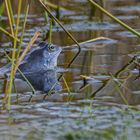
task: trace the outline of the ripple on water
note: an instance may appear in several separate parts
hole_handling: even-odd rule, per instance
[[[87,98],[66,102],[67,101],[60,93],[61,100],[53,102],[52,100],[43,101],[42,98],[32,102],[23,101],[22,103],[12,105],[10,114],[4,110],[0,110],[0,139],[4,140],[11,139],[17,140],[21,139],[32,140],[55,140],[53,139],[67,140],[71,139],[78,140],[85,140],[102,139],[106,140],[113,139],[128,139],[133,140],[140,138],[139,129],[140,131],[140,105],[135,106],[132,110],[130,106],[123,105],[118,102],[114,103],[117,97],[108,95],[113,89],[113,96],[114,94],[114,89],[113,87],[101,90],[105,95],[98,96],[93,99],[88,99]],[[126,31],[122,31],[122,27],[114,22],[109,22],[112,20],[109,20],[97,10],[93,16],[93,20],[98,19],[103,22],[86,21],[89,17],[88,4],[86,0],[80,0],[70,1],[66,2],[63,2],[64,7],[70,7],[71,10],[64,10],[60,11],[60,17],[65,28],[70,31],[77,40],[83,41],[101,36],[105,36],[109,38],[117,38],[118,41],[111,39],[101,39],[93,43],[88,43],[82,46],[82,51],[75,61],[75,63],[79,65],[74,65],[65,72],[66,75],[69,79],[68,85],[74,84],[76,90],[83,82],[80,78],[81,73],[87,75],[91,78],[92,90],[89,88],[78,93],[73,91],[71,96],[92,93],[97,88],[96,86],[109,79],[108,73],[118,70],[118,66],[122,68],[125,62],[128,61],[127,53],[133,52],[133,46],[129,44],[137,44],[140,42],[136,41],[136,36],[135,36]],[[104,2],[104,7],[117,17],[123,20],[131,26],[139,29],[138,20],[140,8],[136,2],[131,0],[123,1],[125,0],[110,0],[109,3]],[[49,25],[45,23],[45,19],[42,13],[38,16],[36,16],[40,13],[31,7],[31,11],[35,14],[29,14],[27,21],[26,31],[24,35],[24,41],[28,42],[37,30],[41,32],[43,37],[49,29]],[[72,43],[62,30],[56,25],[52,28],[53,36],[52,41],[65,45],[73,44]],[[130,85],[126,86],[126,83],[123,90],[126,95],[129,91],[127,88],[134,91],[130,94],[139,95],[139,79],[133,82],[130,78]],[[77,48],[73,47],[74,48],[69,48],[63,53],[64,59],[61,54],[60,62],[67,63],[71,57],[77,52]],[[2,38],[5,43],[0,43],[0,46],[4,48],[8,46],[7,50],[12,50],[9,41],[5,42],[6,38],[2,34]],[[7,17],[1,16],[0,20],[2,25],[5,26],[2,22],[7,22]],[[85,59],[84,54],[88,60],[84,62],[85,67],[80,66],[81,62]],[[135,99],[127,95],[130,100],[135,104]],[[25,14],[21,14],[21,21],[23,22]],[[0,98],[0,103],[2,104],[3,94]],[[132,72],[138,75],[138,70]],[[68,93],[64,93],[65,97],[68,97]],[[124,45],[120,44],[121,40],[124,42]],[[132,2],[134,6],[129,6]],[[9,29],[8,24],[5,29]],[[110,87],[113,83],[108,83]],[[87,4],[87,8],[85,8],[85,4]],[[86,64],[90,61],[90,65]],[[21,96],[26,98],[24,94]],[[38,3],[36,8],[39,8]],[[139,50],[139,45],[136,49]],[[120,81],[115,79],[118,83]],[[122,7],[118,6],[122,4]],[[42,6],[40,10],[42,12]],[[35,0],[33,3],[36,4]],[[90,60],[90,55],[92,56]],[[121,62],[124,62],[122,65]],[[135,86],[137,85],[138,89]]]

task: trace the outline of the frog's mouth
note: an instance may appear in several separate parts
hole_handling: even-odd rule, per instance
[[[60,55],[60,54],[62,50],[60,47],[57,52],[52,55],[55,56],[51,59],[54,60],[55,68],[57,65],[58,56]]]
[[[49,56],[46,58],[45,59],[44,63],[45,69],[54,69],[57,65],[57,63],[58,57],[62,50],[60,47],[56,52],[50,53],[49,52]]]

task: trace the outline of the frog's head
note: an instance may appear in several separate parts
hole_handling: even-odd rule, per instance
[[[47,42],[42,42],[38,45],[42,48],[43,52],[43,58],[44,62],[43,60],[45,68],[50,69],[54,69],[57,65],[57,59],[59,55],[62,50],[62,48],[55,45],[46,43]]]

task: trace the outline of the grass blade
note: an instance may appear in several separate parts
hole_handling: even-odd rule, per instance
[[[29,5],[27,5],[26,13],[25,16],[23,25],[22,29],[22,33],[20,39],[20,45],[18,46],[18,50],[16,58],[16,62],[18,59],[20,54],[21,48],[22,43],[25,30],[27,19],[28,14],[29,10]]]
[[[48,13],[51,17],[53,19],[55,19],[53,20],[59,24],[59,25],[66,33],[76,44],[78,47],[78,52],[77,53],[70,62],[67,66],[67,68],[70,67],[73,62],[77,57],[80,53],[81,51],[81,47],[79,43],[77,41],[71,34],[72,33],[68,32],[58,19],[54,16],[48,8],[42,1],[43,0],[38,0],[40,3]],[[60,76],[59,80],[61,78]]]
[[[88,0],[89,2],[101,11],[107,15],[112,19],[118,23],[129,31],[134,34],[140,38],[140,33],[135,30],[120,20],[114,16],[102,7],[92,0]]]
[[[40,32],[36,32],[27,46],[21,55],[16,63],[15,69],[14,70],[14,74],[15,74],[17,70],[19,65],[24,58],[27,53],[31,48],[33,45],[33,44],[37,39],[40,34]]]
[[[5,8],[4,2],[3,2],[0,7],[0,15],[1,17],[4,11],[4,7]]]
[[[8,110],[10,110],[11,94],[10,96],[12,88],[12,87],[14,76],[14,65],[16,53],[17,40],[15,38],[14,40],[14,44],[12,54],[12,63],[10,75],[10,81],[8,83],[8,88],[7,92],[8,96]],[[20,19],[20,14],[21,8],[22,0],[19,0],[18,5],[18,11],[16,25],[15,33],[15,37],[17,38],[18,32],[19,23]]]
[[[20,42],[20,40],[13,35],[11,34],[7,31],[1,27],[0,26],[0,31],[1,31],[7,35],[8,36],[12,38],[13,39],[17,40],[17,42]]]
[[[7,1],[8,5],[9,11],[12,23],[12,24],[14,27],[15,23],[13,12],[11,4],[11,1],[9,0]]]
[[[13,26],[12,21],[13,17],[11,17],[9,8],[8,3],[8,2],[9,1],[5,0],[5,5],[7,12],[7,14],[10,26],[11,34],[14,36]]]

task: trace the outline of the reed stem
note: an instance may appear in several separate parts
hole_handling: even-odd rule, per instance
[[[35,89],[34,88],[25,76],[19,68],[17,68],[17,70],[23,78],[31,88],[33,93],[35,93]],[[8,56],[6,52],[5,53],[5,54],[9,61],[12,61],[12,59]],[[14,64],[15,66],[17,65],[15,64]]]
[[[43,0],[38,0],[40,3],[48,13],[51,17],[53,20],[54,18],[54,22],[55,20],[59,25],[66,33],[76,44],[78,47],[78,52],[77,53],[72,59],[67,66],[67,68],[70,67],[73,62],[77,57],[80,53],[81,51],[81,47],[79,43],[77,41],[71,34],[71,33],[67,31],[60,21],[54,16],[48,8],[42,1]]]
[[[17,62],[20,54],[21,48],[22,43],[25,30],[27,19],[28,14],[29,10],[29,5],[27,5],[26,13],[25,16],[23,25],[22,29],[22,33],[20,39],[20,45],[18,46],[18,50],[16,58],[16,60]]]
[[[9,5],[8,7],[8,2],[9,1],[5,0],[5,5],[6,9],[9,22],[11,33],[14,37],[13,25],[12,22],[12,18],[10,14]]]
[[[11,1],[9,0],[7,1],[8,5],[9,11],[12,23],[12,24],[14,27],[15,23],[13,12],[11,4]]]
[[[135,30],[120,20],[114,16],[102,7],[92,0],[88,0],[89,2],[101,11],[107,15],[112,19],[118,23],[129,31],[134,34],[140,38],[140,33]]]
[[[10,110],[11,99],[11,95],[12,87],[14,76],[14,65],[16,53],[17,40],[15,38],[14,40],[14,44],[12,54],[12,63],[10,75],[10,81],[8,83],[8,91],[7,89],[8,97],[8,110]],[[18,5],[18,10],[17,14],[18,12],[17,16],[16,25],[15,33],[15,37],[17,38],[18,32],[19,23],[20,19],[20,14],[21,8],[22,0],[19,0]]]
[[[50,23],[49,34],[49,42],[51,45],[52,41],[52,19],[50,19]]]
[[[33,44],[37,39],[40,34],[40,32],[36,32],[27,46],[21,55],[16,63],[16,65],[14,69],[14,73],[13,71],[14,74],[14,76],[17,70],[19,65],[24,58],[27,53],[31,48],[33,45]]]
[[[1,27],[0,26],[0,31],[1,31],[7,35],[8,36],[12,38],[13,39],[17,40],[17,42],[20,42],[20,40],[13,35],[11,34],[7,31]]]

